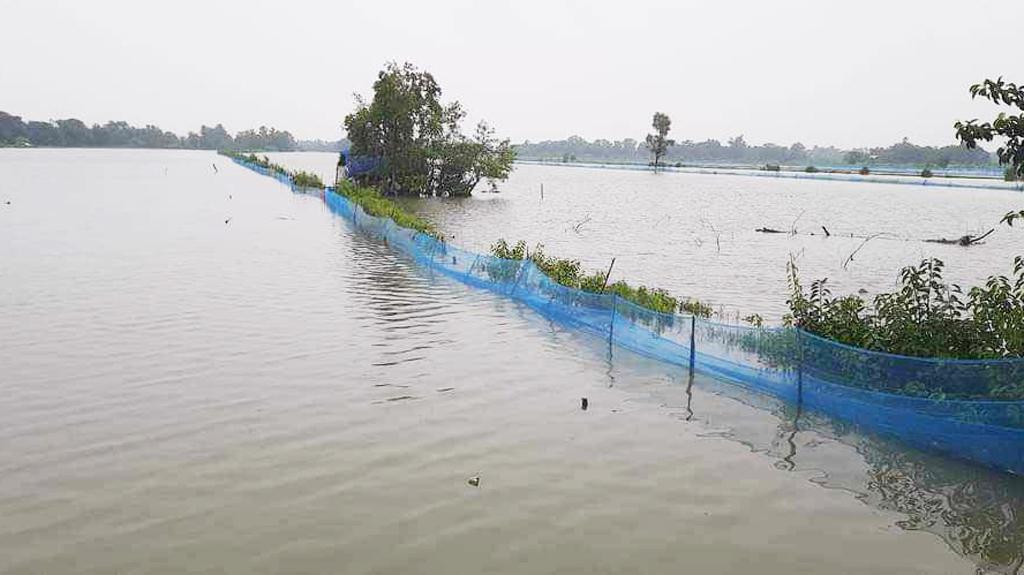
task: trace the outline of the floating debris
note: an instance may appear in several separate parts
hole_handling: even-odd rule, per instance
[[[467,482],[468,484],[469,485],[475,487],[479,487],[480,483],[481,480],[479,475],[469,478]]]
[[[585,412],[588,408],[589,403],[588,398],[584,397],[582,398],[581,399],[581,409]]]

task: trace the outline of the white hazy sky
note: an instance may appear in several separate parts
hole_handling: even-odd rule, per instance
[[[263,124],[291,130],[297,137],[335,139],[342,135],[341,120],[353,105],[352,92],[367,94],[384,61],[409,61],[433,73],[449,98],[459,99],[475,118],[484,118],[513,141],[559,139],[575,134],[588,138],[643,138],[655,110],[670,114],[676,139],[726,138],[743,133],[748,142],[802,143],[850,147],[888,144],[905,137],[922,144],[951,143],[953,120],[995,116],[995,107],[970,100],[967,86],[986,77],[1004,76],[1024,83],[1023,0],[700,1],[408,1],[224,1],[0,0],[0,109],[28,119],[80,118],[88,123],[122,120],[138,125],[152,123],[181,134],[220,121],[231,132]]]

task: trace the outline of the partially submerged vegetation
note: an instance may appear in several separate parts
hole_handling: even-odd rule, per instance
[[[942,277],[944,263],[937,259],[925,259],[920,265],[906,267],[900,273],[900,286],[895,292],[877,295],[871,305],[855,294],[833,298],[824,279],[813,282],[807,295],[803,290],[794,263],[790,263],[790,313],[787,323],[828,339],[861,348],[908,356],[965,359],[1024,358],[1024,257],[1016,256],[1010,275],[991,276],[982,285],[963,290],[960,286],[947,284]],[[1024,177],[1024,115],[1000,113],[992,123],[974,120],[956,123],[957,137],[968,149],[976,148],[979,141],[1005,140],[996,153],[1000,164],[1005,165],[1007,179]],[[981,82],[969,88],[973,97],[980,97],[1024,111],[1024,87],[1000,79]],[[980,236],[965,236],[957,240],[931,240],[940,243],[974,244],[990,234],[992,230]],[[1012,226],[1015,220],[1024,217],[1023,211],[1006,213],[1001,222]],[[1018,381],[1013,388],[1019,396],[1024,396],[1024,382]],[[925,167],[920,176],[932,177],[931,170]]]
[[[713,311],[710,306],[694,300],[681,300],[670,295],[666,290],[644,286],[633,286],[621,280],[608,284],[608,273],[598,271],[586,273],[578,260],[554,257],[545,253],[542,245],[536,246],[531,252],[528,248],[526,242],[521,240],[511,247],[506,240],[500,239],[490,248],[493,256],[510,260],[530,260],[548,277],[561,285],[591,293],[615,294],[625,300],[647,309],[664,314],[683,312],[708,318]]]
[[[385,197],[376,189],[371,187],[359,186],[349,181],[338,182],[336,192],[361,207],[367,214],[378,217],[391,218],[397,225],[417,231],[443,240],[443,237],[431,223],[405,210],[390,198]]]
[[[512,168],[516,153],[508,140],[497,138],[493,129],[484,122],[478,123],[472,136],[464,135],[460,126],[467,113],[457,100],[444,105],[440,100],[441,88],[432,75],[407,63],[401,66],[390,62],[378,75],[372,100],[368,103],[357,96],[357,109],[345,117],[344,124],[351,142],[351,155],[358,157],[369,157],[378,161],[373,169],[357,176],[361,183],[373,185],[391,195],[469,196],[478,183],[484,180],[493,182],[506,179]]]
[[[295,186],[302,188],[310,188],[323,189],[324,185],[321,179],[318,175],[309,172],[301,171],[291,172],[292,181]]]
[[[294,186],[301,188],[323,189],[324,185],[321,179],[318,175],[309,172],[301,171],[291,171],[279,164],[270,161],[267,156],[258,156],[253,153],[246,153],[223,150],[219,152],[219,154],[251,164],[268,170],[273,173],[290,178]]]
[[[908,266],[901,271],[899,288],[895,292],[878,294],[870,304],[857,295],[833,297],[825,279],[812,282],[808,292],[804,291],[798,277],[796,266],[791,262],[789,268],[791,294],[788,302],[791,310],[787,323],[832,340],[861,348],[909,356],[964,359],[992,359],[1024,356],[1024,256],[1015,259],[1012,275],[991,277],[984,284],[965,291],[957,285],[948,285],[943,278],[944,263],[937,259],[926,259],[917,266]]]

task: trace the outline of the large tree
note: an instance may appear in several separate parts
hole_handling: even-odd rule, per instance
[[[957,138],[969,148],[976,148],[978,140],[991,141],[997,137],[1004,140],[1003,145],[997,149],[996,153],[1000,164],[1007,166],[1008,179],[1024,180],[1024,113],[1016,115],[1000,112],[992,122],[978,123],[977,118],[966,122],[956,121],[955,126],[957,133]],[[1006,105],[1024,112],[1024,87],[1005,81],[1000,77],[994,81],[987,79],[970,87],[972,98],[982,97],[990,100],[997,105]],[[1003,220],[1011,225],[1015,219],[1024,219],[1024,210],[1007,214]]]
[[[505,180],[510,172],[515,155],[508,139],[497,140],[492,129],[481,121],[472,137],[463,134],[460,129],[465,113],[458,101],[441,104],[441,88],[430,73],[419,70],[409,63],[400,66],[390,62],[379,74],[374,86],[374,96],[369,104],[357,95],[357,109],[344,119],[353,155],[374,157],[379,161],[376,169],[363,177],[388,193],[468,196],[482,179]]]
[[[653,156],[653,164],[656,171],[660,163],[660,159],[667,153],[669,147],[675,144],[674,140],[668,139],[667,136],[671,126],[671,119],[665,114],[660,112],[656,112],[653,117],[652,126],[655,130],[655,133],[646,135],[646,144]]]

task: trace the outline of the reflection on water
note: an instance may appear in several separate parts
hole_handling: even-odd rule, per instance
[[[739,422],[734,413],[723,414],[711,407],[703,421],[729,429],[724,435],[776,459],[775,468],[786,471],[814,471],[822,474],[812,480],[824,486],[853,492],[867,504],[903,515],[895,524],[906,530],[925,531],[939,536],[956,552],[968,557],[986,572],[1020,574],[1024,555],[1024,478],[988,470],[969,463],[956,461],[911,449],[881,437],[870,435],[843,423],[807,411],[800,405],[791,405],[746,394],[743,389],[697,377],[698,388],[772,414],[774,422],[761,427]],[[702,406],[694,401],[694,375],[682,376],[686,386],[686,420],[700,417]],[[854,450],[861,465],[852,465],[848,459],[835,459],[836,448]]]
[[[1020,569],[1022,543],[1020,479],[912,451],[729,384],[675,370],[608,346],[608,341],[562,328],[518,304],[433,275],[380,244],[353,232],[315,197],[289,194],[280,184],[230,165],[213,174],[207,153],[91,150],[1,150],[0,199],[12,202],[0,212],[0,516],[0,573],[183,572],[217,567],[230,572],[461,573],[682,573],[971,573],[976,567],[1006,574]]]

